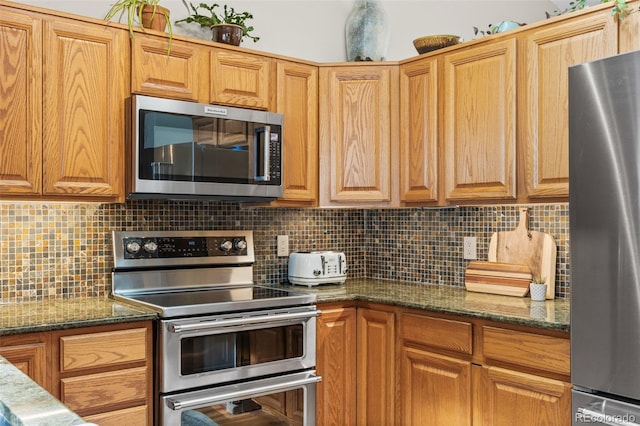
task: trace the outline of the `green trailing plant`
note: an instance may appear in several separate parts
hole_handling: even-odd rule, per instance
[[[253,18],[252,14],[248,12],[236,12],[233,7],[224,5],[222,12],[216,12],[216,8],[221,6],[216,3],[209,5],[205,3],[201,3],[196,6],[183,0],[181,0],[191,15],[186,18],[174,22],[177,23],[183,22],[188,23],[196,22],[203,27],[212,28],[214,25],[225,24],[239,25],[243,31],[243,36],[251,39],[256,43],[260,38],[256,36],[249,34],[254,31],[254,27],[247,24],[246,21]]]
[[[154,14],[160,0],[117,0],[112,6],[104,18],[106,20],[110,20],[118,14],[118,22],[121,22],[123,16],[127,16],[127,23],[131,39],[134,35],[133,28],[137,25],[142,27],[142,10],[145,5],[153,6]],[[172,34],[172,28],[170,20],[168,16],[163,14],[166,21],[167,31],[170,36],[170,41]]]
[[[630,8],[626,0],[599,0],[603,3],[615,2],[611,11],[612,16],[620,20],[622,20],[632,13],[640,10],[640,8]],[[545,12],[547,18],[564,14],[576,11],[581,10],[587,7],[586,0],[574,0],[569,3],[569,7],[561,11],[556,10],[553,13]]]

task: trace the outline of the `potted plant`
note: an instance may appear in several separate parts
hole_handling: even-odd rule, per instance
[[[546,281],[546,277],[535,275],[532,278],[530,285],[530,296],[533,301],[544,301],[546,298],[547,288]]]
[[[209,5],[205,3],[201,3],[196,6],[183,0],[184,5],[192,14],[186,18],[176,21],[176,23],[184,22],[188,23],[197,22],[200,26],[212,29],[212,40],[218,42],[230,44],[238,46],[244,37],[250,38],[256,43],[260,38],[249,34],[255,28],[246,24],[246,21],[254,18],[252,14],[248,12],[236,12],[233,7],[223,6],[223,10],[220,14],[214,10],[221,6],[216,3]],[[200,13],[200,9],[205,10],[207,15]]]
[[[136,25],[155,30],[162,31],[166,28],[170,36],[172,35],[172,29],[169,17],[169,10],[157,4],[161,0],[117,0],[105,16],[104,20],[110,20],[118,15],[118,22],[122,20],[123,15],[127,15],[127,23],[130,32],[130,36],[133,37],[133,29]]]

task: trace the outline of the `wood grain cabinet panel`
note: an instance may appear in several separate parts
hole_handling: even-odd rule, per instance
[[[68,195],[124,199],[124,101],[129,92],[129,39],[126,31],[105,26],[93,25],[59,18],[45,21],[44,32],[44,87],[43,194],[48,195]]]
[[[356,421],[356,341],[357,319],[355,307],[344,307],[333,305],[318,306],[323,314],[317,318],[317,353],[316,366],[317,374],[322,377],[322,381],[317,384],[316,409],[316,421],[318,425],[354,425]]]
[[[472,354],[473,346],[473,325],[468,322],[445,319],[406,313],[400,315],[399,331],[403,341],[466,354]]]
[[[518,120],[521,131],[520,139],[526,158],[526,191],[528,196],[534,198],[545,198],[568,197],[569,192],[568,103],[568,70],[569,66],[617,54],[617,25],[608,8],[597,13],[580,16],[562,23],[525,32],[521,35],[522,51],[519,66],[524,75],[519,89]]]
[[[146,367],[140,367],[129,369],[112,371],[61,379],[61,401],[71,409],[82,415],[97,411],[110,411],[126,405],[144,404],[147,392]]]
[[[380,311],[375,309],[357,308],[357,372],[358,376],[357,397],[357,425],[381,425],[390,426],[395,424],[396,373],[395,332],[395,314],[391,312]]]
[[[394,177],[391,172],[391,166],[397,162],[398,67],[364,66],[320,67],[320,206],[357,205],[391,205],[394,200]]]
[[[153,368],[152,321],[139,322],[108,325],[56,331],[52,332],[52,358],[56,368],[53,380],[54,385],[52,394],[88,421],[93,421],[101,425],[117,424],[124,419],[127,425],[153,425]]]
[[[66,372],[95,367],[104,367],[133,362],[145,361],[147,350],[147,330],[143,328],[125,330],[111,331],[73,336],[65,336],[60,338],[61,363],[61,372]]]
[[[482,331],[483,349],[483,355],[486,360],[500,361],[521,366],[565,375],[568,377],[570,373],[570,342],[568,338],[563,338],[500,328],[484,326]]]
[[[284,192],[282,197],[275,201],[272,205],[289,205],[316,206],[318,201],[318,70],[315,66],[278,60],[276,64],[276,101],[275,111],[284,115],[283,134],[283,180]]]
[[[102,426],[107,426],[138,425],[143,426],[152,423],[148,416],[148,407],[143,405],[135,407],[98,414],[84,417],[87,422],[96,424]]]
[[[179,40],[172,40],[169,51],[169,42],[166,38],[137,33],[132,40],[131,89],[133,93],[195,101],[207,102],[208,79],[208,49],[199,45]]]
[[[210,65],[211,69],[210,82],[210,103],[244,106],[249,108],[269,110],[270,76],[271,59],[267,57],[220,49],[213,49],[210,53]]]
[[[473,48],[463,49],[444,55],[444,116],[443,140],[444,150],[445,195],[448,200],[515,199],[516,193],[516,39],[506,39]]]
[[[541,425],[551,425],[566,426],[571,425],[571,384],[565,382],[496,367],[474,366],[474,374],[480,375],[477,396],[478,404],[474,419],[474,425],[484,426]]]
[[[400,389],[401,413],[402,420],[401,424],[418,426],[429,425],[455,425],[460,426],[471,425],[472,414],[471,369],[471,362],[429,352],[418,347],[414,347],[404,344],[401,349],[400,372],[402,385]]]
[[[439,152],[438,145],[438,103],[439,97],[438,90],[438,58],[428,58],[400,66],[400,197],[402,201],[414,203],[438,201],[438,158]]]
[[[47,360],[49,351],[49,336],[45,333],[31,333],[22,335],[0,336],[0,355],[13,364],[25,374],[44,389],[49,390],[51,389],[48,371],[49,369]]]
[[[16,13],[6,7],[0,7],[0,73],[0,112],[0,153],[0,193],[9,194],[36,195],[41,193],[42,180],[42,20],[25,13]]]

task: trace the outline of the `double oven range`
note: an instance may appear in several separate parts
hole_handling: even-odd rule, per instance
[[[159,316],[155,331],[155,353],[156,425],[173,426],[241,424],[296,424],[315,425],[315,387],[320,378],[315,373],[316,318],[320,313],[317,309],[315,295],[282,290],[253,284],[254,247],[252,231],[148,231],[117,232],[113,233],[114,260],[113,279],[113,294],[115,298],[156,310]]]

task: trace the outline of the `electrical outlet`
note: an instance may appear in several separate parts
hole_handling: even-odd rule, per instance
[[[289,255],[289,239],[288,235],[278,235],[277,238],[277,256],[280,257],[285,257]]]
[[[476,237],[463,237],[463,258],[467,260],[477,260],[477,246]]]

